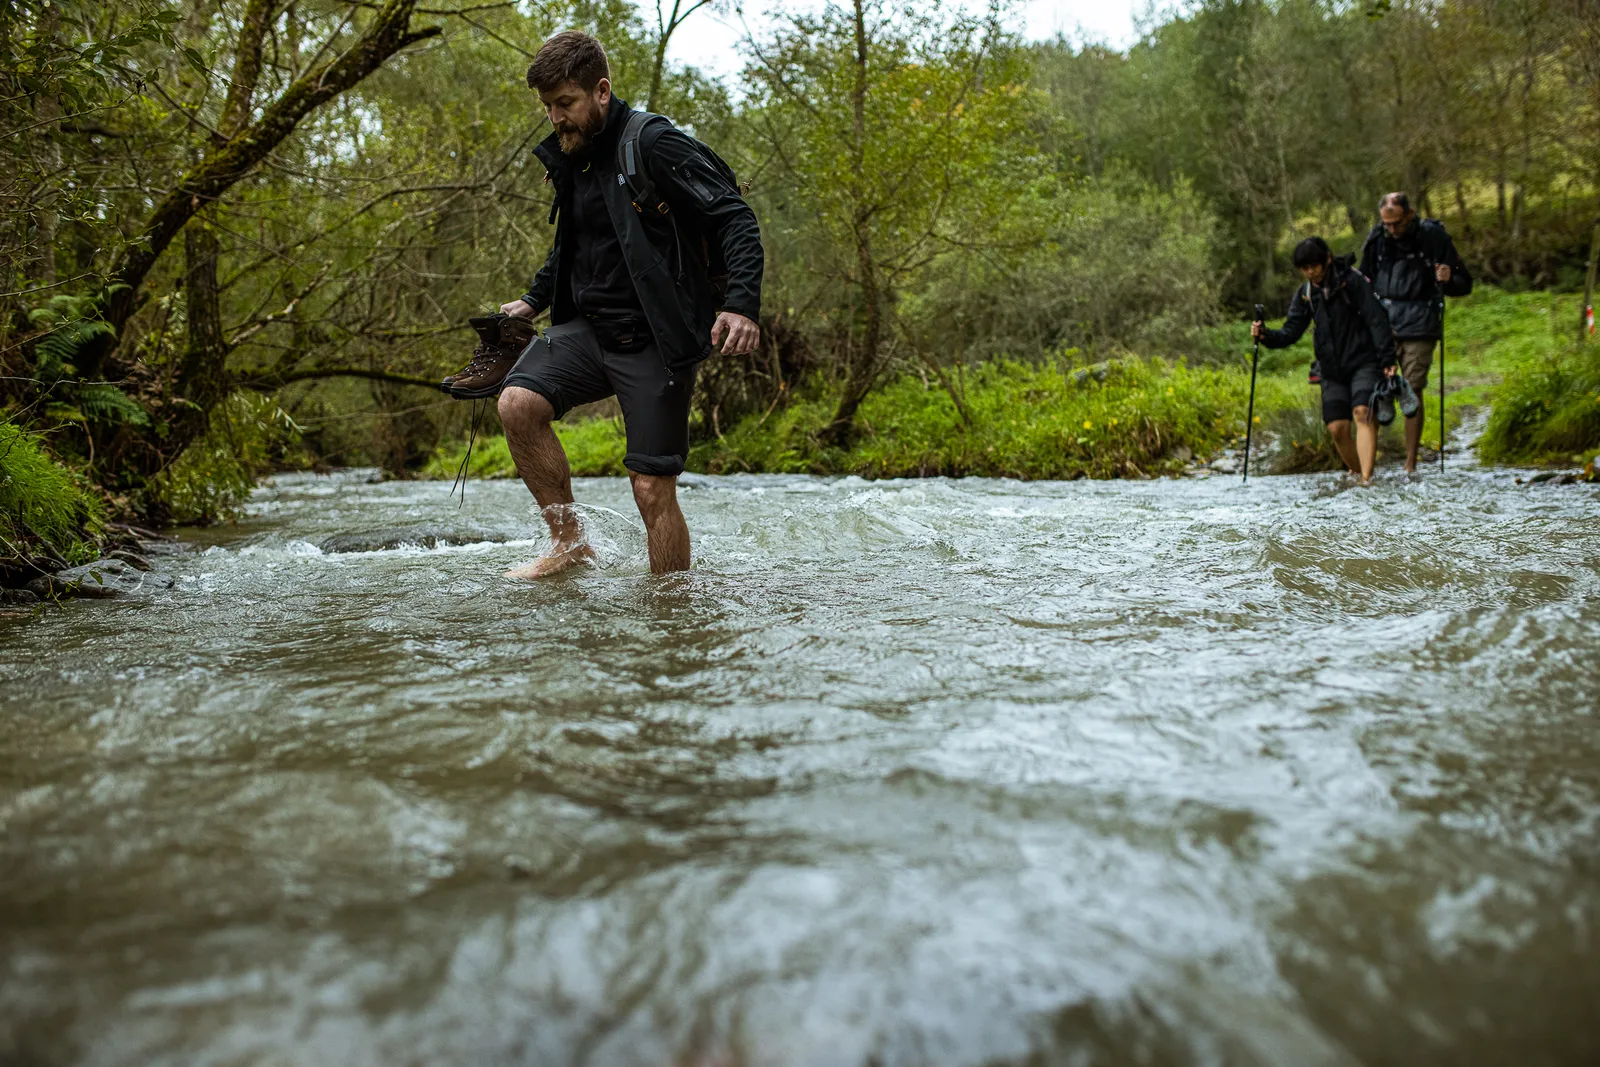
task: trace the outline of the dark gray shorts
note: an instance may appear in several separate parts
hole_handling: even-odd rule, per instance
[[[1348,380],[1342,382],[1330,379],[1324,374],[1321,384],[1321,402],[1324,422],[1347,421],[1353,419],[1353,407],[1369,407],[1373,391],[1384,376],[1383,369],[1376,364],[1362,364],[1354,370]]]
[[[689,446],[689,418],[695,370],[668,372],[654,343],[636,352],[613,352],[603,348],[589,322],[580,318],[550,328],[529,345],[504,381],[504,387],[519,386],[541,394],[552,406],[558,419],[577,406],[616,396],[623,415],[627,444],[624,466],[630,471],[650,475],[674,476],[683,473]]]

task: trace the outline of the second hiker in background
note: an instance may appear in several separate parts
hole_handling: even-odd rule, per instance
[[[1368,279],[1389,317],[1395,335],[1400,369],[1419,399],[1423,398],[1435,346],[1443,337],[1444,296],[1465,296],[1472,291],[1472,279],[1442,222],[1417,217],[1405,192],[1389,192],[1379,202],[1380,221],[1368,234],[1361,253],[1360,270]],[[1424,418],[1424,406],[1420,404],[1405,420],[1406,472],[1415,471]]]

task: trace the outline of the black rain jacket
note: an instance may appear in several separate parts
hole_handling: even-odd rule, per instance
[[[1405,234],[1391,238],[1380,222],[1370,231],[1363,246],[1359,269],[1373,281],[1374,289],[1389,316],[1398,340],[1437,340],[1442,337],[1443,296],[1465,296],[1472,291],[1472,279],[1442,223],[1432,219],[1417,219]],[[1442,262],[1451,268],[1451,280],[1441,284],[1436,281],[1435,265]]]
[[[1309,281],[1299,287],[1291,300],[1284,325],[1278,330],[1263,330],[1262,343],[1272,349],[1288,347],[1299,340],[1308,326],[1314,323],[1313,350],[1324,379],[1347,383],[1361,364],[1373,364],[1381,368],[1396,363],[1396,346],[1389,319],[1363,274],[1337,261],[1328,267],[1324,277],[1331,285],[1312,285]]]
[[[614,151],[582,156],[599,170],[607,206],[642,309],[668,370],[687,369],[711,353],[710,329],[720,309],[758,320],[764,259],[756,215],[739,193],[703,156],[688,136],[665,123],[651,123],[638,142],[658,195],[672,208],[667,214],[645,216],[634,207],[627,185],[619,182]],[[552,249],[522,299],[538,313],[549,307],[553,325],[578,317],[570,281],[572,237],[568,223],[573,186],[571,166],[576,158],[564,154],[554,132],[534,149],[556,191],[550,217],[557,227]],[[726,297],[719,307],[705,271],[698,242],[701,236],[719,243],[730,276]],[[625,101],[613,96],[606,129],[621,129],[631,110]]]

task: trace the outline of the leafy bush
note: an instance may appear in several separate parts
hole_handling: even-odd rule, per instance
[[[1582,462],[1600,448],[1600,355],[1574,353],[1527,364],[1510,374],[1493,395],[1494,401],[1487,427],[1478,445],[1481,457],[1488,462],[1551,463]]]
[[[213,411],[206,434],[188,447],[169,467],[151,480],[149,509],[176,524],[206,524],[233,517],[261,477],[272,469],[274,462],[297,437],[299,429],[273,398],[237,392]]]
[[[1197,330],[1217,319],[1219,282],[1211,266],[1216,222],[1185,182],[1166,192],[1126,173],[1077,184],[1041,180],[1018,194],[1016,247],[1000,257],[962,256],[939,262],[929,287],[906,307],[901,319],[922,322],[923,344],[940,353],[965,354],[973,359],[1044,352],[1067,345],[1109,353],[1117,350],[1177,354],[1192,344]],[[1040,230],[1048,235],[1044,241],[1030,235]]]
[[[39,437],[29,434],[10,422],[0,422],[0,570],[9,570],[31,555],[30,543],[41,542],[70,563],[84,562],[94,556],[92,537],[103,521],[103,504],[79,475],[54,461],[45,450]]]

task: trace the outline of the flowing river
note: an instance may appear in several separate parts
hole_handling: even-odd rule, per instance
[[[1600,1059],[1600,497],[1592,487],[1513,486],[1513,473],[1466,467],[1355,491],[1335,475],[1092,483],[691,477],[681,496],[697,543],[693,573],[653,579],[624,481],[579,480],[602,566],[532,586],[499,577],[543,545],[519,483],[473,483],[459,512],[440,483],[369,484],[359,474],[284,477],[260,491],[238,526],[191,534],[203,549],[164,561],[174,587],[0,621],[0,1064],[651,1066],[1582,1064]]]

